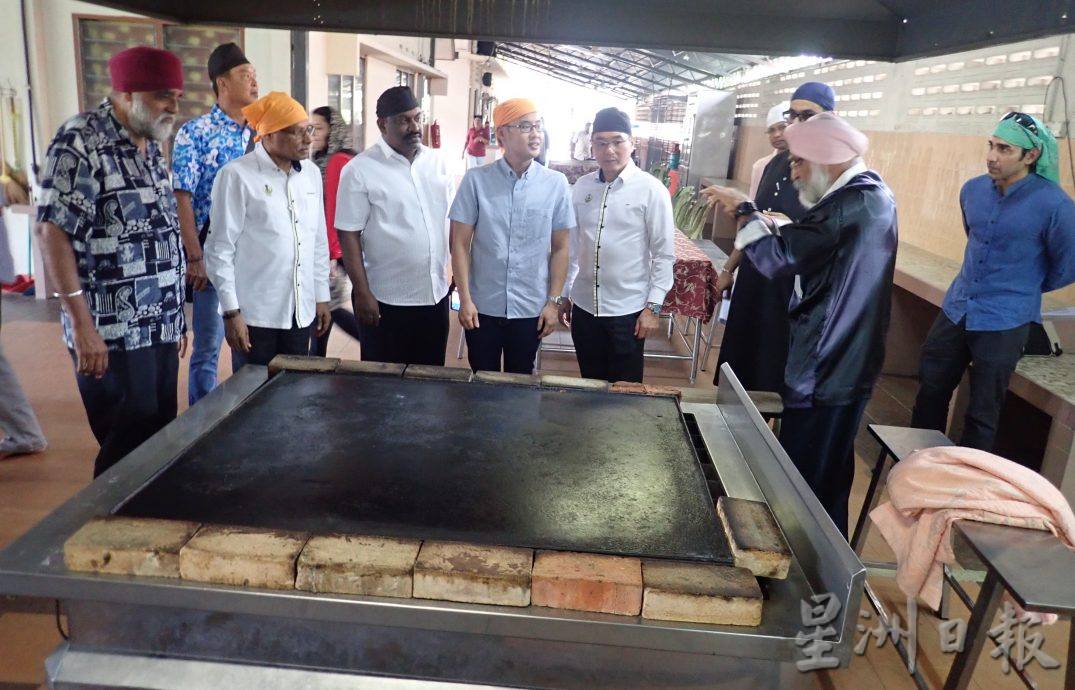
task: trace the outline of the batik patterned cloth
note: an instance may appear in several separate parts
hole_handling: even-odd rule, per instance
[[[215,103],[210,111],[185,123],[177,133],[172,158],[172,170],[174,174],[174,189],[191,193],[197,228],[201,231],[209,217],[211,192],[216,175],[220,168],[229,162],[244,155],[252,130],[246,125],[233,120]]]
[[[106,98],[97,109],[73,117],[63,124],[48,149],[37,220],[57,225],[71,236],[80,282],[97,329],[110,351],[125,351],[178,341],[185,330],[183,307],[185,259],[181,251],[177,210],[167,167],[158,142],[146,139],[146,154],[140,153]],[[73,327],[68,314],[61,313],[65,343],[73,349]]]

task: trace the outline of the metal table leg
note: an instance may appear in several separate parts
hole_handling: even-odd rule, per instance
[[[694,321],[693,345],[691,349],[691,365],[689,381],[692,386],[695,382],[698,370],[699,356],[699,351],[701,344],[701,328],[702,324],[700,319],[688,319],[688,324]]]
[[[989,570],[983,583],[969,621],[966,640],[963,651],[958,653],[944,685],[944,690],[965,690],[969,687],[976,662],[983,652],[988,635],[991,614],[999,604],[1003,590],[998,577],[993,570]]]
[[[713,345],[713,337],[716,326],[718,322],[718,317],[717,313],[714,313],[711,319],[708,335],[705,339],[706,348],[702,356],[700,367],[702,371],[706,370],[708,358]]]
[[[868,515],[876,505],[878,498],[877,492],[886,464],[886,460],[889,454],[888,449],[882,446],[877,460],[874,467],[871,479],[850,543],[852,548],[856,554],[861,555],[861,550],[865,535]]]

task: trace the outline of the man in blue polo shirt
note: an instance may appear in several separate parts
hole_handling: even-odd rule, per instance
[[[1013,111],[1003,118],[988,141],[987,174],[971,179],[961,188],[960,201],[968,241],[961,271],[948,290],[942,308],[923,345],[920,363],[920,386],[912,417],[912,426],[945,431],[951,397],[969,364],[969,401],[960,445],[992,451],[998,421],[1010,377],[1021,355],[1031,321],[1040,323],[1041,293],[1059,289],[1075,281],[1075,204],[1059,185],[1057,144],[1051,132],[1037,118]]]
[[[500,371],[502,358],[504,372],[531,374],[540,339],[554,331],[569,259],[569,231],[576,223],[566,176],[533,163],[543,149],[543,123],[535,105],[527,99],[510,99],[498,105],[493,114],[497,140],[504,157],[491,164],[469,170],[463,180],[451,208],[453,273],[460,297],[459,320],[466,333],[469,361],[473,370]]]

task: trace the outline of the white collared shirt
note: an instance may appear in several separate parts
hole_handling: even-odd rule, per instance
[[[321,173],[311,161],[293,163],[290,173],[283,172],[259,143],[253,151],[225,165],[217,174],[211,194],[210,229],[203,253],[208,275],[218,294],[221,312],[240,309],[247,325],[268,328],[306,327],[314,320],[316,303],[329,301],[329,260]]]
[[[622,316],[640,311],[649,303],[663,304],[667,292],[673,285],[673,267],[675,260],[673,211],[668,190],[655,178],[630,162],[614,181],[607,183],[601,179],[600,170],[581,177],[574,186],[572,199],[579,227],[572,234],[570,266],[564,292],[580,308],[596,316]]]
[[[364,264],[370,289],[379,302],[398,306],[419,306],[436,304],[447,295],[449,250],[447,213],[453,192],[451,179],[443,160],[431,149],[421,145],[413,162],[392,149],[383,138],[353,159],[342,170],[337,200],[335,226],[338,231],[360,232]]]

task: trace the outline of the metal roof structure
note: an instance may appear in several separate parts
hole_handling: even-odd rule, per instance
[[[566,80],[635,97],[688,84],[703,85],[760,55],[816,55],[844,59],[900,61],[1073,31],[1075,14],[1069,15],[1074,0],[895,0],[816,0],[794,4],[781,0],[603,0],[303,0],[89,0],[98,4],[182,23],[230,24],[254,27],[474,39],[502,42],[502,57],[555,73]]]
[[[720,79],[728,74],[764,61],[765,56],[744,56],[671,50],[612,48],[595,46],[551,45],[532,43],[501,43],[496,46],[498,59],[514,62],[578,85],[629,98],[639,99],[654,93],[687,89],[691,87],[716,88]]]
[[[847,58],[899,61],[1072,31],[1075,20],[1071,0],[1011,0],[1001,3],[990,0],[819,0],[797,3],[777,0],[494,0],[192,0],[90,0],[99,4],[175,21],[298,29],[444,37],[551,44],[596,45],[719,53],[778,55],[811,54]]]

